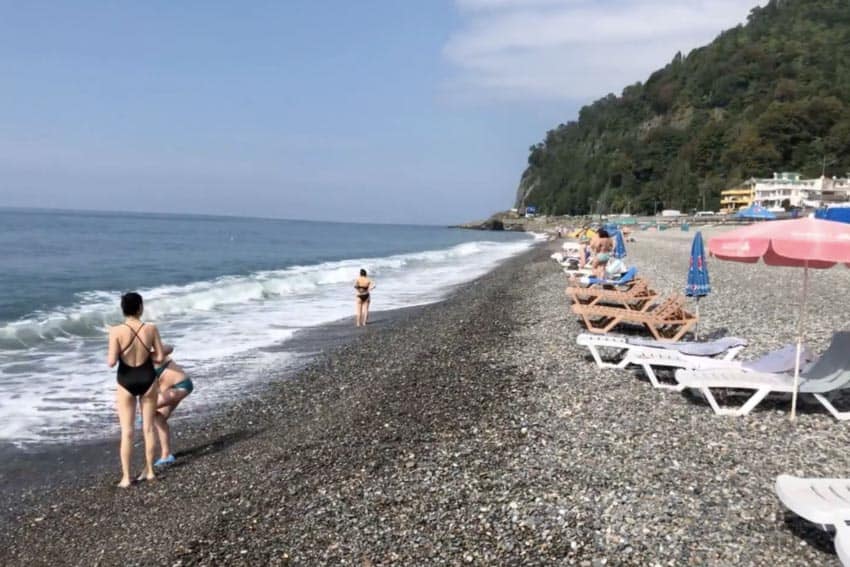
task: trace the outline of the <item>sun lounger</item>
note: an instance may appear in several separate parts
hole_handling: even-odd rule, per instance
[[[841,563],[845,567],[850,567],[850,529],[844,519],[835,525],[836,530],[834,543],[837,554]]]
[[[637,279],[637,268],[631,267],[616,278],[599,278],[591,276],[588,280],[588,285],[619,286],[627,284]]]
[[[655,371],[657,367],[698,370],[717,369],[742,369],[747,371],[778,372],[793,372],[796,360],[796,344],[791,344],[772,352],[752,361],[740,361],[723,358],[715,358],[707,356],[697,356],[685,354],[679,351],[654,348],[640,348],[633,350],[629,360],[643,369],[653,387],[681,391],[686,387],[681,384],[668,384],[660,381]],[[805,348],[801,360],[808,362],[816,358]]]
[[[592,287],[604,286],[621,288],[626,287],[630,287],[640,280],[637,276],[637,268],[633,267],[622,273],[619,278],[598,278],[591,275],[591,269],[582,270],[586,272],[585,276],[580,278],[570,278],[569,287],[574,288],[584,289]],[[571,275],[578,275],[583,271],[568,271],[567,273]]]
[[[838,522],[844,522],[850,520],[850,479],[832,478],[804,478],[787,475],[780,475],[776,480],[775,490],[781,502],[790,510],[799,516],[810,522],[818,525],[823,529],[830,529]]]
[[[650,288],[647,281],[640,278],[632,281],[632,285],[622,289],[610,289],[593,287],[587,288],[568,287],[566,291],[573,304],[578,303],[588,305],[598,305],[605,304],[619,306],[629,309],[641,311],[649,307],[654,299],[658,296],[657,292]]]
[[[728,368],[704,370],[688,369],[676,371],[676,381],[684,387],[699,389],[705,397],[716,414],[739,416],[746,415],[770,393],[793,393],[793,376],[789,373],[754,372],[743,369]],[[834,334],[829,347],[813,364],[800,375],[799,392],[811,394],[836,418],[840,420],[850,419],[850,411],[840,412],[832,405],[827,396],[839,390],[850,387],[850,332],[842,331]],[[711,390],[713,388],[752,390],[755,391],[739,409],[720,408]]]
[[[775,490],[781,502],[790,510],[799,516],[825,530],[835,529],[835,550],[843,566],[850,567],[850,528],[847,524],[850,519],[850,478],[802,478],[789,475],[781,475],[776,479]]]
[[[581,281],[586,281],[593,273],[591,267],[579,268],[573,268],[566,262],[561,264],[563,268],[564,273],[568,276],[570,280],[575,280],[575,286],[584,286],[587,284],[582,284]],[[573,285],[571,281],[569,285]]]
[[[644,326],[656,340],[679,341],[696,323],[698,318],[684,309],[685,298],[675,293],[661,303],[642,311],[606,306],[573,304],[572,309],[574,313],[580,316],[589,332],[599,334],[607,333],[619,324],[626,323]]]
[[[793,371],[796,357],[796,345],[788,345],[752,361],[738,361],[733,359],[747,344],[746,340],[735,337],[726,337],[705,343],[693,342],[667,343],[647,339],[610,335],[580,334],[577,338],[577,344],[587,347],[598,366],[605,368],[624,368],[630,365],[640,365],[653,387],[681,391],[683,386],[676,384],[668,384],[660,381],[656,372],[656,367],[663,367],[681,369],[709,369],[742,368],[750,371],[773,372],[784,372]],[[603,361],[599,348],[618,350],[613,361]],[[810,362],[816,358],[809,350],[804,348],[801,359],[805,362]]]
[[[647,349],[659,349],[675,351],[687,355],[698,357],[717,357],[723,360],[732,360],[747,344],[746,340],[735,337],[725,337],[708,342],[686,342],[672,343],[643,338],[609,334],[608,335],[583,333],[578,335],[576,342],[579,345],[587,347],[596,364],[602,368],[624,368],[633,363],[633,355],[629,352]],[[602,357],[601,348],[617,350],[616,356],[613,360],[605,361]]]

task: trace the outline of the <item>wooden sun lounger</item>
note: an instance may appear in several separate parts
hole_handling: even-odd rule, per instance
[[[592,305],[598,305],[607,304],[617,306],[632,310],[642,311],[648,309],[654,299],[658,296],[657,292],[650,288],[648,282],[640,277],[631,282],[629,287],[610,289],[603,287],[592,287],[586,288],[568,287],[566,291],[573,304]]]
[[[610,331],[619,324],[624,323],[643,325],[652,335],[656,340],[677,342],[697,323],[698,318],[684,309],[685,298],[677,293],[669,297],[662,302],[642,311],[638,311],[626,308],[596,305],[573,304],[572,308],[573,312],[580,316],[588,331],[593,333],[602,334]]]

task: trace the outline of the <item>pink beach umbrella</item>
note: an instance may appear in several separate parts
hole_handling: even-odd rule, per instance
[[[799,378],[805,308],[808,290],[808,268],[827,269],[841,262],[850,268],[850,224],[810,218],[766,222],[733,230],[710,239],[708,245],[710,254],[720,259],[749,263],[754,263],[763,258],[766,265],[779,266],[804,267],[804,272],[800,313],[798,321],[797,346],[792,402],[791,419],[795,419]]]

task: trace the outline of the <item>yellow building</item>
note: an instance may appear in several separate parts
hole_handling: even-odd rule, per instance
[[[754,185],[748,183],[742,187],[721,191],[721,203],[720,213],[725,214],[732,214],[743,208],[750,206],[754,200],[755,189]]]

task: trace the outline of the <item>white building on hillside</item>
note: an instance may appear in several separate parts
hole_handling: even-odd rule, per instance
[[[844,202],[850,200],[850,178],[829,178],[823,177],[812,179],[801,179],[800,174],[796,173],[785,172],[780,174],[775,172],[773,178],[759,179],[753,178],[747,181],[744,186],[754,188],[754,201],[769,209],[778,209],[787,207],[810,208],[817,208],[826,203]]]

